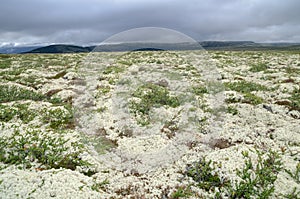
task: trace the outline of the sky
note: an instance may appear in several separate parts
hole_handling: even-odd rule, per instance
[[[0,47],[11,45],[28,45],[61,43],[68,44],[86,45],[99,43],[112,36],[121,32],[135,28],[146,27],[159,27],[172,29],[180,32],[198,41],[216,40],[220,41],[229,40],[242,40],[258,42],[300,42],[300,0],[2,0],[0,6]]]

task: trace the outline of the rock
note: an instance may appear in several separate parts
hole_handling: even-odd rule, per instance
[[[160,80],[156,83],[154,84],[164,87],[168,87],[169,85],[168,81],[164,79],[163,79],[161,80]]]
[[[50,97],[55,94],[63,90],[61,89],[55,89],[51,90],[44,94],[48,97]]]
[[[47,77],[47,79],[58,79],[65,76],[67,72],[65,71],[61,71],[63,72],[60,72],[53,76]]]
[[[268,106],[264,104],[263,107],[264,108],[268,111],[272,113],[273,113],[272,107],[270,106]]]
[[[85,80],[80,78],[76,79],[75,79],[70,82],[70,85],[76,85],[85,86],[87,84]]]
[[[300,119],[300,112],[295,110],[293,110],[291,111],[287,114],[296,119]]]
[[[233,145],[234,144],[232,144],[227,140],[223,138],[219,138],[221,139],[214,139],[210,141],[209,145],[213,148],[215,149],[216,148],[222,149],[227,148]]]
[[[63,79],[70,80],[75,80],[79,78],[78,74],[74,72],[68,72],[70,73],[66,73],[63,77]]]
[[[282,80],[282,83],[295,83],[295,80],[290,78],[288,79]]]
[[[291,106],[292,102],[289,100],[285,99],[283,100],[279,100],[274,103],[276,104],[286,106]]]

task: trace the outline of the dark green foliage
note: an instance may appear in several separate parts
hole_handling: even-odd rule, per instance
[[[227,109],[227,112],[233,115],[237,115],[239,113],[237,109],[233,107],[229,106]]]
[[[150,83],[147,83],[147,84],[140,86],[137,90],[133,92],[132,96],[135,97],[140,98],[140,102],[131,101],[129,105],[130,110],[136,117],[140,115],[144,117],[143,121],[139,121],[139,123],[145,125],[149,124],[149,115],[151,108],[163,106],[176,107],[180,105],[179,101],[177,97],[170,96],[169,92],[167,88]]]
[[[233,115],[237,115],[238,114],[238,110],[234,107],[230,106],[227,107],[227,112]]]
[[[291,97],[289,98],[292,102],[291,106],[289,108],[292,110],[296,110],[300,111],[300,88],[298,89],[293,89],[295,90],[291,93]]]
[[[279,155],[275,152],[270,150],[269,152],[265,154],[268,157],[264,158],[263,155],[265,155],[257,150],[258,157],[258,161],[255,166],[252,161],[247,152],[242,152],[245,159],[245,167],[241,170],[237,170],[237,174],[241,180],[233,185],[226,187],[229,194],[229,198],[244,198],[248,199],[253,198],[258,198],[265,199],[270,197],[275,190],[274,186],[274,182],[276,181],[278,173],[282,170],[282,163]]]
[[[23,165],[24,168],[28,168],[32,167],[32,162],[37,162],[47,169],[56,168],[65,168],[75,170],[77,166],[85,166],[90,164],[82,160],[79,156],[83,151],[83,145],[76,143],[72,143],[72,152],[66,152],[70,149],[63,144],[69,141],[59,137],[52,137],[49,135],[38,130],[28,130],[23,134],[16,130],[11,136],[2,138],[0,141],[0,160],[2,163],[9,164]]]
[[[211,165],[212,161],[211,160],[207,161],[206,161],[205,157],[199,161],[194,163],[191,166],[187,167],[186,175],[190,177],[196,182],[198,187],[207,191],[213,190],[216,187],[222,187],[227,184],[227,182],[221,179],[218,174],[219,173],[215,172],[213,166]]]
[[[11,55],[7,55],[1,54],[0,57],[0,69],[5,69],[10,67],[11,65],[11,57],[12,57]]]
[[[118,73],[120,73],[124,71],[126,69],[124,67],[114,66],[110,66],[106,68],[105,69],[103,72],[103,74]]]
[[[224,195],[227,198],[234,199],[243,198],[247,199],[254,198],[266,199],[271,197],[275,189],[274,184],[277,178],[278,173],[282,170],[282,163],[279,154],[271,150],[265,154],[257,150],[257,164],[254,164],[247,151],[242,153],[245,159],[245,163],[243,168],[241,170],[237,170],[236,174],[241,179],[234,183],[230,183],[225,179],[222,180],[215,169],[212,165],[212,161],[206,161],[204,157],[198,162],[193,163],[192,165],[187,167],[186,174],[187,176],[192,177],[198,187],[207,191],[215,191],[215,187],[220,189],[215,192],[215,198],[223,198]],[[295,195],[300,194],[295,191],[290,195]]]
[[[190,187],[178,187],[176,191],[173,193],[172,193],[171,197],[172,199],[187,198],[192,195],[192,190],[191,192]]]
[[[293,172],[289,170],[285,169],[285,171],[296,181],[294,182],[300,183],[300,163],[298,163],[295,169],[295,172]]]
[[[201,96],[206,93],[208,93],[208,91],[206,87],[204,86],[200,86],[196,87],[193,87],[193,93],[197,95]]]
[[[99,192],[101,190],[105,189],[105,186],[110,183],[109,182],[106,178],[105,180],[99,183],[94,183],[91,187],[92,190],[95,191]]]
[[[44,123],[48,123],[50,128],[55,129],[63,129],[68,127],[68,125],[72,125],[73,121],[73,113],[71,107],[67,106],[66,106],[63,108],[46,109],[42,111],[42,120]]]
[[[251,72],[258,72],[265,71],[269,68],[268,67],[266,63],[258,63],[253,65],[252,65],[250,69]]]
[[[257,105],[263,103],[264,101],[262,98],[255,95],[251,93],[247,93],[245,94],[244,95],[244,100],[243,98],[242,103],[246,103],[254,105]]]
[[[244,103],[246,103],[254,105],[257,105],[263,103],[264,101],[262,98],[255,95],[250,92],[257,91],[267,91],[268,89],[268,88],[262,85],[250,82],[242,81],[238,81],[240,82],[226,83],[225,82],[225,86],[230,90],[236,91],[241,93],[244,95],[244,99],[241,101],[239,102]],[[233,100],[228,101],[228,99],[227,102],[232,103],[238,102],[236,101],[231,101]]]
[[[18,104],[11,106],[1,105],[0,103],[0,121],[7,122],[16,117],[23,121],[21,122],[27,123],[31,121],[37,116],[37,112],[28,108],[29,105],[27,104]]]
[[[249,93],[253,91],[260,91],[258,90],[264,91],[268,90],[268,88],[262,85],[250,82],[249,82],[242,80],[242,81],[230,83],[225,83],[225,86],[231,90],[232,90],[243,93]]]
[[[13,85],[0,85],[0,103],[10,102],[13,101],[26,100],[41,101],[47,98],[45,96],[41,94],[24,88]]]

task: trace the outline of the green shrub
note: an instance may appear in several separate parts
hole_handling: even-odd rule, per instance
[[[268,88],[262,85],[250,82],[242,81],[238,81],[240,82],[226,83],[225,82],[225,86],[230,90],[236,91],[241,93],[244,95],[244,99],[241,101],[238,102],[246,103],[254,105],[257,105],[263,103],[264,101],[262,98],[255,95],[250,92],[257,91],[267,91],[268,89]],[[227,100],[227,102],[232,103],[234,103],[238,101]]]
[[[247,199],[258,198],[265,199],[270,198],[275,190],[274,184],[277,178],[278,173],[282,170],[282,165],[281,158],[279,154],[271,150],[266,153],[263,153],[259,151],[256,151],[257,155],[257,164],[254,164],[247,151],[242,153],[245,160],[244,166],[240,171],[239,169],[235,172],[240,179],[234,182],[230,183],[226,178],[222,179],[219,175],[215,168],[212,164],[212,161],[206,161],[205,157],[187,167],[186,171],[186,175],[192,178],[196,183],[191,185],[196,186],[207,191],[214,191],[214,198],[222,198],[225,196],[232,199],[239,198],[243,198]],[[294,192],[290,195],[295,195],[299,193]],[[218,188],[217,192],[215,188]]]
[[[231,90],[243,93],[249,93],[255,91],[259,91],[259,90],[263,91],[267,91],[268,89],[268,88],[262,85],[250,82],[248,82],[243,80],[241,81],[230,83],[225,83],[225,86]]]
[[[27,123],[31,121],[38,115],[37,112],[28,108],[29,105],[27,104],[18,104],[11,106],[1,105],[0,103],[0,121],[7,122],[16,117],[17,118],[18,118],[23,121],[21,122]]]
[[[141,116],[142,119],[137,122],[140,124],[145,125],[149,124],[149,115],[151,108],[156,107],[167,106],[172,107],[176,107],[180,105],[178,98],[173,96],[170,96],[169,92],[167,88],[150,83],[141,86],[136,90],[133,92],[132,97],[135,97],[140,99],[140,101],[138,102],[131,100],[129,106],[131,114],[132,113],[137,117]]]
[[[258,161],[255,166],[252,161],[247,152],[242,152],[245,159],[245,165],[242,170],[237,170],[237,174],[240,178],[240,182],[235,182],[235,184],[226,187],[230,198],[244,198],[248,199],[253,198],[269,198],[275,190],[274,186],[274,182],[276,181],[278,173],[282,170],[282,163],[279,154],[275,152],[270,150],[268,153],[264,154],[258,151],[257,150],[258,157]],[[263,157],[265,155],[268,157]]]
[[[192,195],[192,190],[191,192],[190,187],[178,187],[176,191],[172,193],[171,198],[174,199],[183,198],[187,198]]]
[[[252,104],[253,105],[257,105],[263,103],[264,101],[262,98],[255,95],[251,93],[245,93],[244,95],[244,99],[241,101],[244,103]]]
[[[89,163],[81,159],[80,156],[84,149],[83,145],[73,142],[71,148],[64,146],[69,141],[59,136],[58,137],[50,136],[48,133],[50,132],[43,132],[39,130],[28,130],[21,134],[19,130],[15,130],[13,134],[0,140],[0,161],[5,164],[23,165],[24,168],[28,168],[32,167],[34,162],[40,163],[44,168],[48,169],[55,168],[64,168],[74,170],[76,169],[76,166],[84,166],[89,165]]]
[[[238,111],[235,107],[229,106],[227,108],[227,113],[229,113],[233,115],[237,115],[239,112]]]
[[[300,111],[300,89],[293,89],[295,90],[291,93],[291,97],[289,98],[292,102],[291,106],[289,108],[292,110],[296,110]]]
[[[10,67],[11,65],[11,55],[0,55],[0,69],[5,69]]]
[[[289,170],[285,169],[285,171],[296,181],[294,182],[300,183],[300,163],[299,163],[296,165],[295,172],[293,172]]]
[[[268,67],[266,63],[257,63],[259,64],[252,65],[250,69],[251,72],[258,72],[265,71],[269,68]]]
[[[198,161],[192,164],[191,166],[187,167],[186,174],[187,176],[192,177],[192,179],[196,182],[196,186],[207,191],[214,190],[215,186],[220,188],[227,184],[227,181],[221,179],[216,171],[213,170],[215,169],[212,164],[211,166],[212,160],[206,161],[205,157],[204,157]]]
[[[41,101],[45,99],[47,97],[39,93],[20,87],[13,85],[0,85],[0,103],[4,103],[13,101],[26,100]]]
[[[49,124],[49,127],[53,129],[62,129],[67,128],[70,124],[74,122],[73,119],[73,113],[71,107],[68,108],[67,106],[63,107],[59,107],[50,109],[44,109],[42,112],[42,121],[45,123]]]
[[[104,190],[106,185],[108,185],[110,183],[106,178],[105,180],[99,183],[97,183],[95,182],[91,187],[92,190],[95,191],[100,192],[100,190]]]
[[[105,69],[103,72],[103,74],[118,73],[120,73],[124,71],[126,69],[124,67],[114,66],[110,66],[106,68]]]
[[[200,86],[196,87],[191,88],[193,89],[193,93],[196,95],[202,96],[203,94],[208,93],[208,91],[206,87],[204,86]]]

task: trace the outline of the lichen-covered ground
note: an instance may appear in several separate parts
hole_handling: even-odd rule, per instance
[[[0,198],[181,198],[300,198],[300,52],[258,51],[212,51],[200,53],[187,51],[175,52],[159,51],[153,52],[139,51],[127,53],[61,54],[42,54],[0,55]]]

